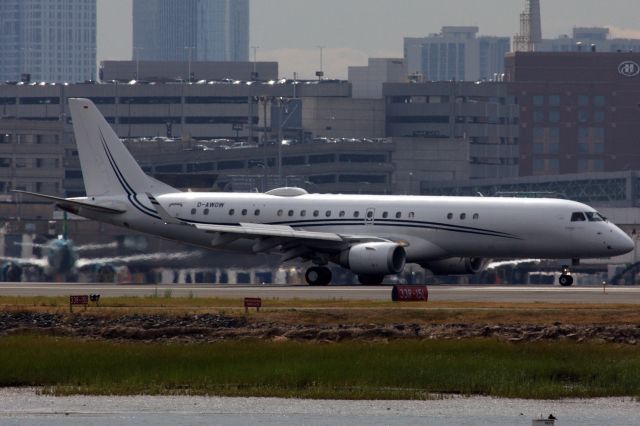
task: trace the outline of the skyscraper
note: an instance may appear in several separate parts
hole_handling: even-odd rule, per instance
[[[96,0],[1,0],[0,8],[0,81],[19,80],[22,74],[30,74],[33,80],[52,82],[74,82],[95,79],[96,71]]]
[[[407,64],[409,74],[420,74],[425,80],[436,81],[456,80],[461,81],[492,80],[496,75],[504,73],[504,55],[509,51],[510,41],[508,37],[489,37],[485,36],[477,37],[478,27],[445,26],[440,33],[420,38],[404,38],[404,44],[405,60]]]
[[[133,0],[133,39],[134,59],[164,61],[184,61],[188,60],[209,61],[249,61],[249,0]]]
[[[525,10],[520,16],[520,33],[514,37],[514,51],[535,51],[536,45],[542,41],[541,18],[541,13],[540,0],[525,0]]]

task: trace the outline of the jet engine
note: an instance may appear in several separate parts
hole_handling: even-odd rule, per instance
[[[15,263],[11,262],[6,262],[0,266],[0,282],[17,282],[21,281],[22,275],[23,270],[21,266]]]
[[[484,270],[490,260],[480,258],[450,258],[441,260],[429,262],[420,265],[429,270],[435,275],[463,275],[476,274]]]
[[[374,242],[370,243],[364,243],[355,245],[348,250],[341,253],[339,263],[353,272],[358,275],[381,276],[400,273],[403,269],[406,261],[406,253],[403,247],[397,244],[389,242]]]

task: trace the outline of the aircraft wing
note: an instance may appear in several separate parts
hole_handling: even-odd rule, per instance
[[[337,242],[345,242],[345,238],[338,234],[332,233],[305,231],[296,230],[289,226],[275,225],[268,225],[248,223],[240,223],[239,226],[231,225],[216,225],[194,224],[195,227],[208,233],[221,233],[238,234],[243,237],[250,238],[276,237],[326,241]]]
[[[110,207],[93,204],[82,201],[74,200],[26,191],[14,190],[12,192],[23,194],[52,201],[63,210],[76,214],[79,209],[91,210],[99,213],[118,214],[124,213],[126,210]]]
[[[0,256],[0,266],[5,262],[9,263],[16,264],[22,267],[29,266],[35,266],[39,267],[44,268],[48,266],[48,262],[46,258],[22,258],[8,257]]]

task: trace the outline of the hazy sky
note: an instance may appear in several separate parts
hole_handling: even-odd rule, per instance
[[[404,36],[424,36],[438,31],[444,25],[474,25],[480,27],[480,34],[513,36],[519,30],[519,15],[524,6],[524,0],[284,0],[251,0],[251,45],[259,46],[257,60],[275,60],[280,62],[280,75],[288,78],[296,70],[302,78],[310,78],[319,67],[319,45],[324,46],[324,67],[327,77],[345,78],[348,65],[365,65],[368,57],[401,57]],[[640,0],[542,0],[543,37],[548,38],[570,33],[574,26],[609,26],[617,36],[640,38]],[[130,59],[132,49],[131,0],[98,0],[98,59]]]

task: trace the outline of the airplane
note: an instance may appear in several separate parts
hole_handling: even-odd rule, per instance
[[[199,256],[198,252],[185,252],[132,254],[123,256],[93,257],[80,257],[86,252],[117,248],[117,243],[75,245],[73,241],[68,237],[67,216],[65,211],[63,222],[63,233],[45,243],[13,243],[43,250],[45,256],[19,257],[0,256],[0,282],[21,282],[25,268],[35,268],[39,273],[38,279],[73,281],[77,280],[79,271],[91,271],[98,282],[113,282],[115,278],[115,267],[121,265],[131,266],[140,265],[148,265],[154,263],[165,265],[169,262],[183,261],[189,258]]]
[[[406,263],[416,263],[438,275],[476,274],[482,271],[492,259],[572,259],[574,264],[585,258],[613,257],[633,250],[635,242],[620,229],[588,205],[563,199],[534,199],[491,197],[405,196],[310,194],[302,188],[279,188],[263,193],[213,193],[182,192],[145,174],[94,104],[89,99],[71,98],[69,102],[87,197],[65,198],[15,190],[51,201],[63,210],[80,216],[161,237],[207,248],[257,254],[281,254],[280,262],[299,259],[313,264],[306,270],[305,279],[310,286],[330,285],[332,274],[328,264],[334,264],[353,271],[363,285],[380,285],[386,276],[402,273]],[[565,286],[574,284],[569,268],[564,266],[558,283]]]

